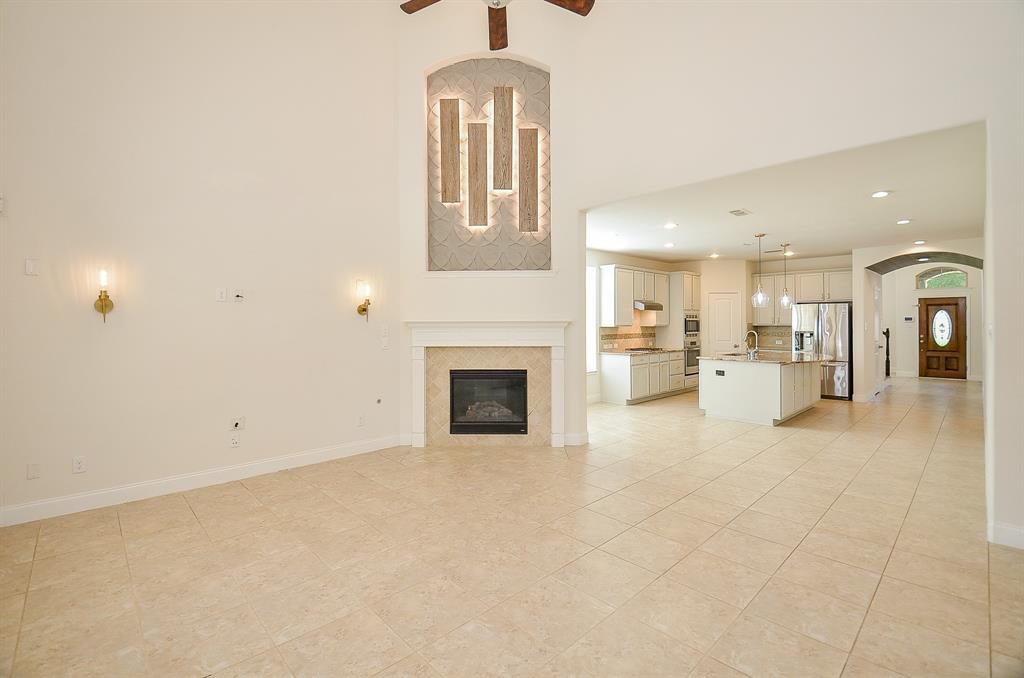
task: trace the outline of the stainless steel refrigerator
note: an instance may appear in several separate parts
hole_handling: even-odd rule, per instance
[[[794,351],[811,353],[828,358],[821,365],[821,396],[825,398],[851,400],[853,392],[852,349],[852,305],[848,302],[832,303],[808,303],[794,304],[792,318]]]

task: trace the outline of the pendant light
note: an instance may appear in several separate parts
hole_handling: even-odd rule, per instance
[[[787,268],[786,263],[788,256],[787,250],[790,243],[782,243],[783,253],[784,270],[783,285],[783,291],[779,301],[782,308],[789,309],[792,305],[793,301],[790,295],[786,284],[787,276]]]
[[[758,283],[757,288],[751,298],[752,306],[756,308],[765,308],[769,307],[770,297],[763,289],[761,282],[761,241],[765,234],[763,233],[758,233],[754,235],[758,240]]]

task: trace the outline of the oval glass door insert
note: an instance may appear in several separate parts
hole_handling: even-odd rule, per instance
[[[932,323],[932,335],[935,342],[939,347],[944,347],[948,345],[952,336],[952,320],[950,314],[945,309],[941,309],[935,313]]]

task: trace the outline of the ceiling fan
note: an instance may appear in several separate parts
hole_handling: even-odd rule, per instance
[[[482,0],[488,7],[489,41],[491,51],[505,49],[508,45],[506,7],[511,0]],[[587,16],[593,7],[596,0],[544,0],[549,3],[573,12],[582,16]],[[408,14],[416,12],[440,1],[441,0],[408,0],[400,5],[401,9]]]

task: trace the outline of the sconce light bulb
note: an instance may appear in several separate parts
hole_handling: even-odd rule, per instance
[[[99,270],[99,288],[102,290],[106,290],[108,286],[108,273],[105,269]]]

